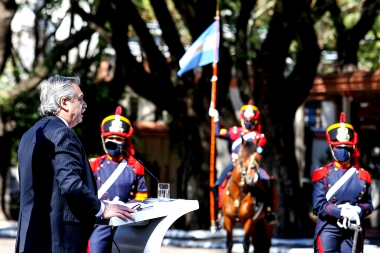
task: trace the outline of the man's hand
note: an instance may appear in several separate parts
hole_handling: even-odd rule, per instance
[[[356,223],[356,225],[360,225],[360,219],[359,215],[361,211],[362,210],[358,207],[357,209],[356,207],[349,204],[350,203],[347,203],[336,206],[339,208],[341,208],[341,212],[340,214],[342,218],[343,216],[343,224],[340,224],[338,220],[338,224],[340,227],[344,227],[346,230],[349,225],[350,225],[351,221],[355,221]]]
[[[210,106],[209,111],[209,115],[210,117],[214,117],[214,122],[218,122],[219,120],[219,112],[217,110]]]
[[[351,204],[350,209],[355,211],[355,213],[356,211],[359,216],[361,212],[361,208],[358,206],[352,206]]]
[[[137,210],[129,208],[129,207],[123,205],[117,204],[109,204],[105,206],[105,209],[101,216],[103,220],[104,219],[109,219],[114,217],[118,217],[123,220],[124,220],[128,219],[126,218],[133,219],[133,216],[130,214],[137,212]]]

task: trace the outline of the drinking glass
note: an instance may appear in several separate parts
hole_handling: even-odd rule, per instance
[[[166,201],[170,199],[170,184],[168,183],[158,183],[158,199],[161,200]]]

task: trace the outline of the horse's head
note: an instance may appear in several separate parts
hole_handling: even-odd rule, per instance
[[[248,141],[243,138],[242,139],[241,146],[238,153],[237,167],[241,177],[240,183],[243,184],[241,185],[246,184],[251,186],[255,185],[258,180],[258,171],[259,167],[258,163],[255,158],[255,154],[257,146],[253,141],[248,140]]]

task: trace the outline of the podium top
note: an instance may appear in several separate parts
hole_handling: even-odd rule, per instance
[[[141,210],[135,213],[131,213],[133,219],[128,218],[125,221],[117,217],[114,217],[110,219],[103,219],[97,218],[95,223],[98,225],[117,226],[126,225],[130,225],[134,226],[139,225],[144,225],[151,219],[168,216],[169,215],[174,214],[178,215],[179,214],[183,215],[192,211],[199,209],[199,204],[197,200],[173,199],[168,200],[170,201],[161,201],[155,198],[149,198],[141,203],[137,202],[131,203],[125,203],[125,205],[131,208],[136,205],[141,204]]]

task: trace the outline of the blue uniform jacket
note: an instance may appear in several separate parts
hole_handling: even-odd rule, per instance
[[[127,166],[107,191],[100,199],[103,200],[113,200],[114,197],[118,196],[120,201],[127,202],[134,199],[138,196],[137,200],[142,200],[146,198],[148,189],[147,188],[144,176],[141,172],[137,174],[132,166],[128,165]],[[116,169],[118,166],[120,164],[109,159],[104,155],[97,158],[98,163],[94,163],[90,161],[91,166],[96,180],[98,189],[102,186]],[[120,162],[126,162],[125,160]]]
[[[318,217],[314,237],[314,241],[321,231],[328,223],[336,225],[337,229],[341,229],[337,225],[337,220],[340,219],[340,215],[341,209],[336,206],[338,205],[348,203],[354,206],[356,205],[361,208],[361,212],[359,216],[361,220],[368,216],[373,210],[371,195],[371,190],[370,186],[371,182],[371,175],[365,170],[361,168],[356,168],[356,172],[342,185],[330,199],[326,201],[326,194],[331,187],[346,173],[349,168],[344,168],[339,162],[333,162],[318,169],[313,172],[312,181],[314,183],[313,192],[313,202],[314,212]]]
[[[101,196],[100,200],[112,200],[117,196],[121,202],[127,202],[135,199],[138,200],[143,200],[147,198],[147,188],[144,177],[144,170],[137,170],[128,164],[123,171],[105,193]],[[98,253],[111,252],[112,247],[113,235],[111,227],[98,225],[95,228],[90,238],[87,251],[89,253]],[[98,189],[105,183],[118,166],[120,164],[107,158],[107,154],[94,159],[90,159],[90,163],[97,183]],[[127,161],[123,159],[120,163],[124,163]]]

